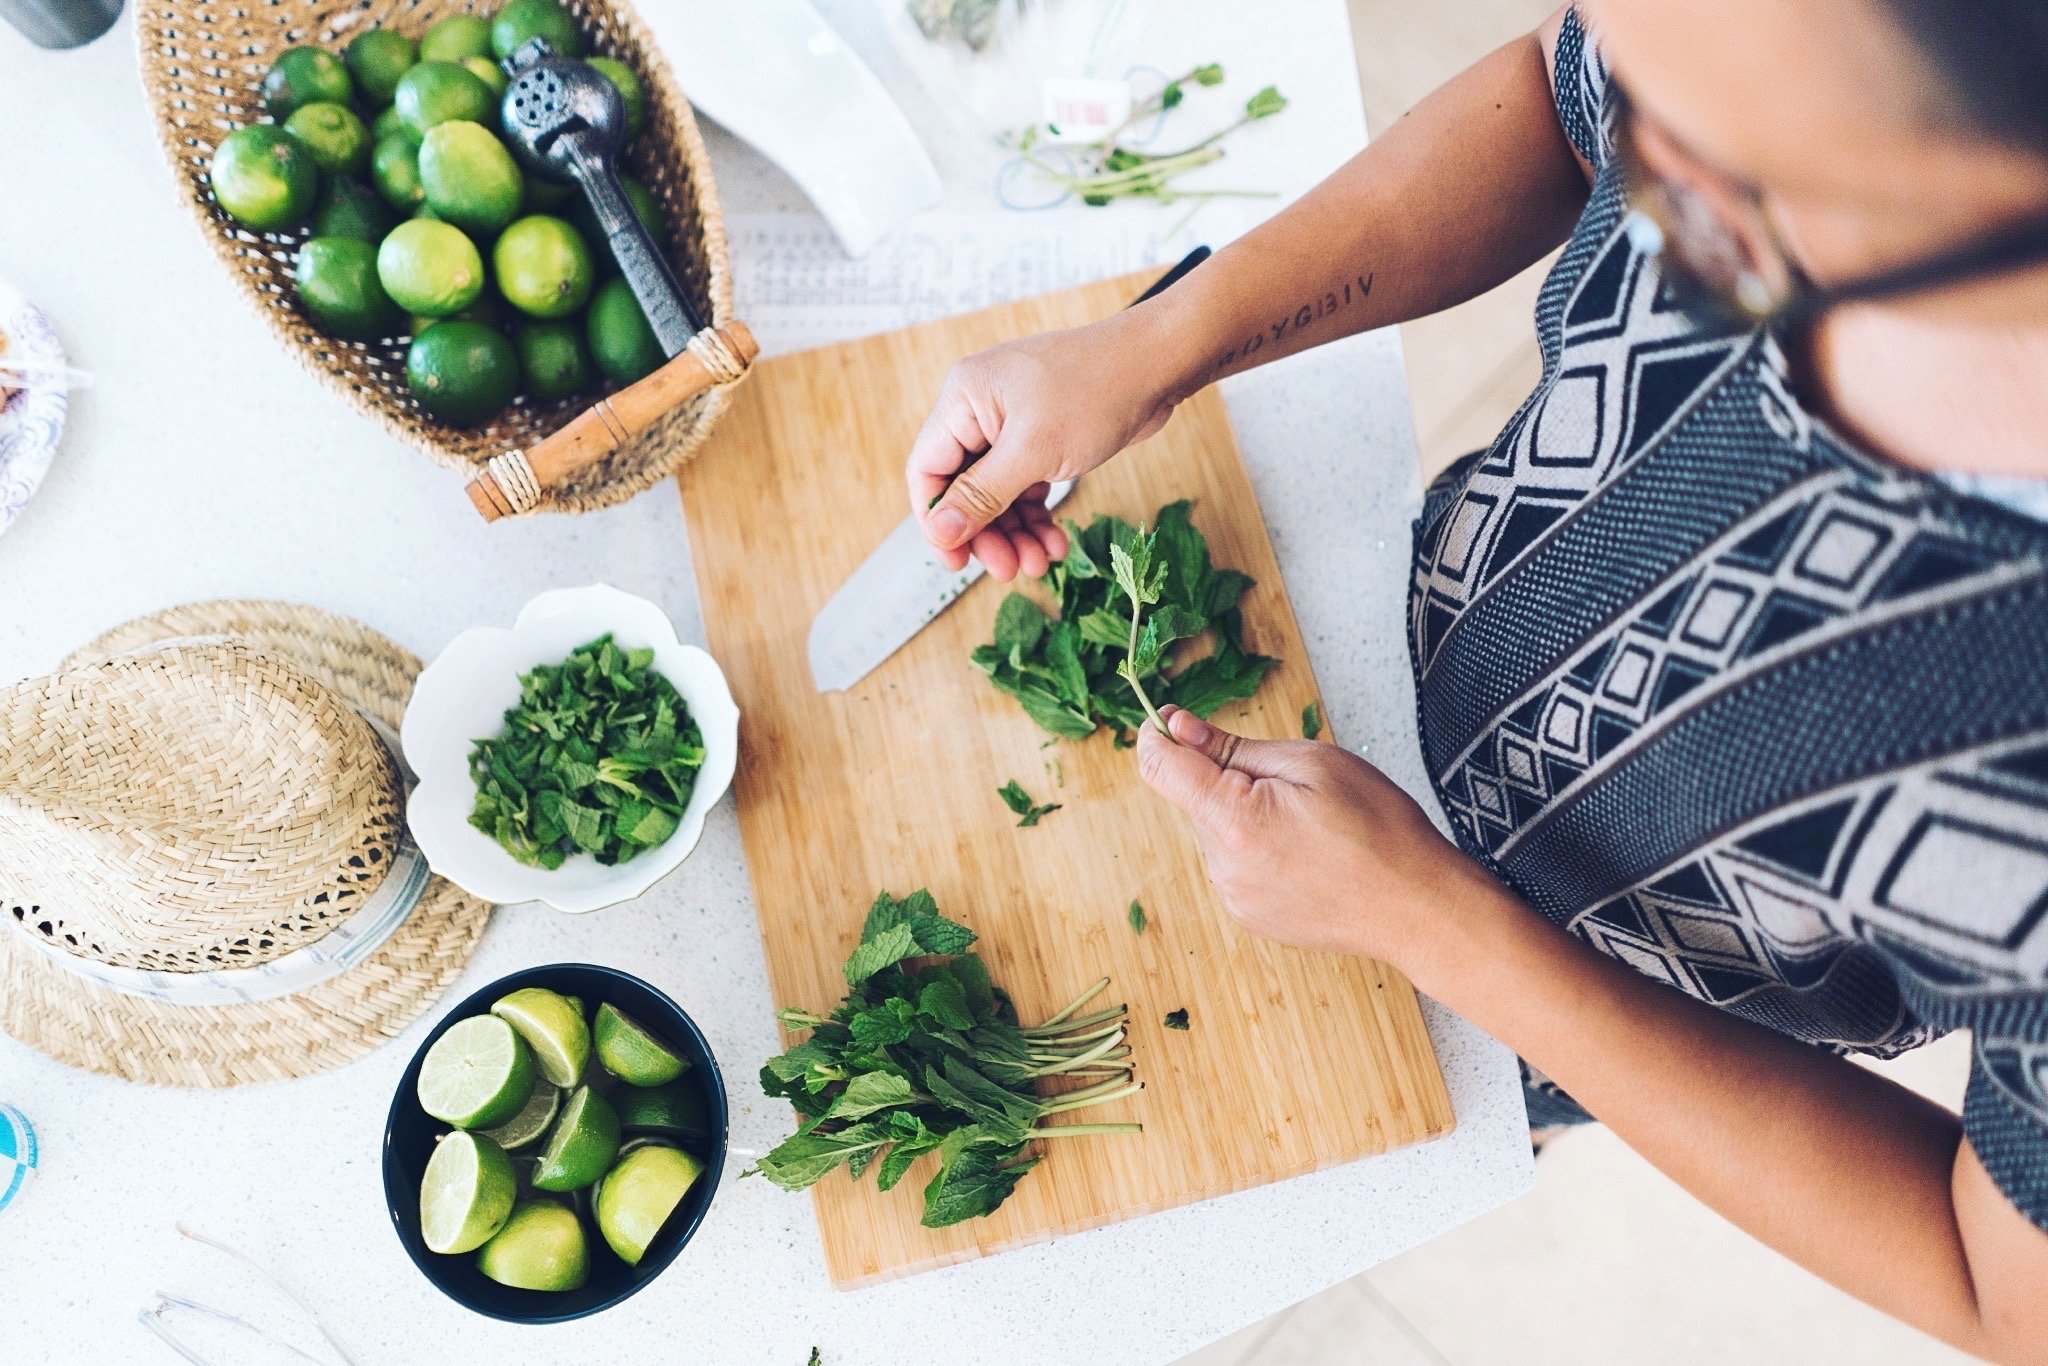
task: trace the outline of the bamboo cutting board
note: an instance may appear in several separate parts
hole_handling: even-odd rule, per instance
[[[1107,1001],[1128,1000],[1141,1094],[1079,1117],[1143,1122],[1143,1135],[1064,1139],[993,1216],[944,1230],[919,1226],[928,1158],[888,1195],[834,1172],[813,1191],[829,1270],[837,1286],[858,1286],[1284,1178],[1444,1134],[1454,1125],[1449,1098],[1410,985],[1391,967],[1262,944],[1237,929],[1214,896],[1180,815],[1148,790],[1105,729],[1087,742],[1054,744],[969,661],[1008,587],[985,579],[848,693],[816,694],[806,664],[806,634],[818,608],[907,511],[901,463],[948,366],[959,357],[1016,335],[1091,321],[1124,306],[1148,281],[1134,276],[758,364],[707,447],[679,476],[709,644],[729,676],[743,716],[736,800],[777,1004],[829,1010],[845,991],[841,971],[874,893],[930,887],[942,912],[976,930],[994,978],[1033,1023],[1105,973],[1114,980]],[[1183,405],[1165,431],[1083,480],[1060,513],[1083,524],[1100,511],[1147,523],[1160,505],[1188,496],[1217,566],[1241,569],[1258,581],[1242,603],[1248,647],[1281,659],[1256,698],[1218,713],[1219,723],[1255,737],[1298,737],[1301,710],[1318,692],[1221,400],[1209,389]],[[995,792],[1009,778],[1062,809],[1021,830]],[[1126,924],[1134,897],[1150,917],[1142,937]],[[1161,1018],[1185,1006],[1192,1028],[1169,1032]]]

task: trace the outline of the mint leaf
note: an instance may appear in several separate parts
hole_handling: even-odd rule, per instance
[[[1189,1030],[1189,1013],[1186,1007],[1182,1007],[1167,1013],[1162,1021],[1165,1028],[1183,1031]]]
[[[876,1111],[911,1102],[917,1094],[907,1080],[887,1073],[873,1072],[852,1078],[827,1111],[826,1118],[851,1120],[864,1118]]]
[[[1026,828],[1035,826],[1042,817],[1061,808],[1061,804],[1036,804],[1034,800],[1016,780],[1012,779],[997,791],[1012,813],[1019,815],[1018,826]]]
[[[1318,704],[1312,700],[1304,706],[1301,717],[1301,730],[1303,738],[1313,740],[1320,736],[1323,724]]]
[[[1145,932],[1147,925],[1147,915],[1140,902],[1135,899],[1130,902],[1127,914],[1127,920],[1133,933],[1141,935]]]

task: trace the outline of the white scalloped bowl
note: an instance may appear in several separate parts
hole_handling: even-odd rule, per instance
[[[404,756],[418,779],[407,807],[409,829],[433,871],[480,898],[499,904],[538,900],[570,914],[593,911],[638,897],[684,861],[700,840],[708,811],[726,793],[736,769],[739,713],[720,667],[706,651],[681,643],[672,624],[656,604],[604,584],[545,592],[522,608],[512,628],[473,628],[457,636],[419,676],[400,731]],[[504,712],[519,701],[519,676],[539,665],[560,663],[574,649],[609,632],[621,647],[654,649],[654,667],[674,685],[702,733],[706,758],[677,830],[665,843],[609,868],[584,853],[573,856],[555,871],[522,864],[468,822],[475,795],[468,759],[475,740],[500,733]]]

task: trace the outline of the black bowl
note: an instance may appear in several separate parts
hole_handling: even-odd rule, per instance
[[[665,1270],[700,1227],[720,1182],[727,1146],[728,1100],[718,1065],[697,1025],[668,996],[638,978],[607,967],[584,964],[559,964],[532,968],[503,977],[459,1002],[433,1027],[403,1075],[389,1111],[383,1147],[383,1176],[388,1210],[401,1244],[424,1276],[446,1295],[475,1312],[501,1320],[534,1324],[562,1322],[595,1313],[625,1300]],[[415,1090],[424,1055],[449,1027],[463,1019],[486,1012],[503,995],[526,986],[539,986],[582,998],[590,1009],[607,1001],[680,1051],[691,1065],[684,1075],[702,1086],[711,1120],[711,1136],[681,1144],[704,1162],[704,1171],[635,1267],[625,1264],[591,1228],[589,1277],[581,1289],[565,1292],[530,1291],[500,1285],[477,1270],[475,1253],[442,1255],[427,1250],[419,1230],[419,1188],[437,1136],[448,1127],[421,1110]]]

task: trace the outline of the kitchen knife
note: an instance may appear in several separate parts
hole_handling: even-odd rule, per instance
[[[973,559],[962,570],[947,569],[932,552],[915,517],[908,517],[872,552],[818,612],[808,636],[808,657],[815,687],[820,692],[838,691],[852,686],[897,651],[984,574],[983,566]],[[1209,247],[1196,248],[1133,301],[1140,304],[1177,282],[1210,255]],[[1077,481],[1053,483],[1046,498],[1047,508],[1057,507]]]

